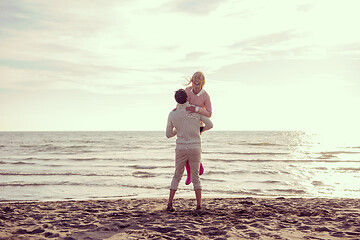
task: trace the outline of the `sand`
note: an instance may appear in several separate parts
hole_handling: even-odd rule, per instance
[[[176,211],[171,213],[165,211],[167,199],[131,199],[84,201],[32,202],[0,203],[0,239],[113,239],[255,239],[360,239],[360,199],[278,198],[209,198],[203,199],[204,211],[200,212],[195,212],[195,199],[190,199],[176,198],[174,204]]]

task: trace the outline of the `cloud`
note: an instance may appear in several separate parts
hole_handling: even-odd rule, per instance
[[[16,29],[21,30],[30,28],[34,28],[34,24],[37,24],[37,17],[39,16],[39,12],[25,4],[25,2],[20,0],[14,0],[12,1],[0,1],[0,21],[2,32],[5,29]]]
[[[344,44],[334,47],[333,50],[337,53],[343,56],[348,56],[354,59],[360,60],[360,43],[358,42],[350,44]]]
[[[196,71],[200,71],[205,68],[205,66],[195,65],[190,65],[192,66],[187,66],[169,67],[165,67],[153,69],[154,71],[161,72],[168,72],[179,74],[187,74],[191,75]]]
[[[281,32],[264,35],[246,39],[233,44],[229,46],[229,48],[234,49],[241,48],[262,47],[266,47],[276,45],[287,42],[296,38],[297,37],[292,30],[286,30],[288,31],[283,31]]]
[[[48,60],[34,61],[8,60],[0,59],[0,66],[10,67],[8,68],[22,69],[26,70],[27,69],[47,71],[55,71],[60,72],[64,74],[74,74],[78,76],[91,75],[97,72],[106,72],[119,73],[134,71],[143,71],[141,70],[104,65],[86,64],[76,63],[68,61],[60,61]]]
[[[324,89],[325,89],[332,84],[339,84],[342,86],[347,86],[355,83],[350,83],[350,79],[354,79],[354,75],[359,75],[360,71],[353,67],[357,64],[360,64],[359,60],[341,59],[334,58],[330,59],[310,59],[278,60],[258,61],[246,62],[228,65],[221,68],[211,74],[211,79],[225,79],[226,82],[235,82],[251,86],[266,86],[295,85],[299,84],[306,85],[310,85],[320,81],[323,85]],[[330,78],[331,81],[327,82],[325,81]]]
[[[227,1],[225,0],[199,0],[195,1],[191,0],[173,0],[165,4],[161,7],[164,7],[168,9],[173,11],[178,12],[194,15],[207,15],[213,11],[215,11],[220,5],[225,3]]]
[[[52,64],[46,61],[30,61],[14,60],[10,60],[0,59],[0,66],[5,66],[10,68],[21,69],[27,69],[46,70],[52,70],[61,71],[62,69],[60,66]]]
[[[310,10],[314,7],[312,5],[308,4],[300,4],[297,8],[298,11],[302,13],[306,13],[310,11],[312,11]]]
[[[88,91],[94,93],[102,93],[107,94],[133,92],[142,92],[156,82],[158,84],[160,84],[152,73],[143,69],[129,68],[124,68],[112,65],[90,64],[72,62],[68,61],[57,61],[51,60],[31,61],[9,60],[0,60],[1,87],[8,89],[25,89],[29,90],[48,89],[75,89]]]
[[[181,61],[193,61],[198,60],[208,55],[208,53],[204,52],[191,52],[185,55],[187,56]]]
[[[88,36],[112,26],[115,21],[117,26],[121,25],[122,11],[126,11],[128,5],[122,1],[107,1],[105,5],[100,1],[82,1],[84,0],[74,1],[67,0],[59,1],[43,1],[15,0],[13,1],[0,1],[0,22],[3,30],[8,30],[12,35],[16,36],[19,30],[39,30],[48,31],[47,36],[52,35],[58,35],[75,37]],[[112,14],[118,11],[117,15]]]

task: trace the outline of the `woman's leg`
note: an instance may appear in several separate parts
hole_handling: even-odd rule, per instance
[[[202,164],[200,161],[200,166],[199,175],[202,175],[204,173],[204,169]]]
[[[186,185],[189,185],[191,182],[191,169],[189,164],[188,161],[187,161],[185,165],[187,174],[187,178],[185,182]],[[204,169],[202,163],[200,163],[200,166],[199,175],[202,175],[204,173]]]
[[[187,178],[185,182],[186,185],[189,185],[191,182],[191,171],[190,166],[188,160],[185,165],[186,170],[187,174]]]

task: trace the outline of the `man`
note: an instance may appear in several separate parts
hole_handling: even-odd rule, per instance
[[[175,153],[176,151],[175,163],[176,169],[171,184],[167,211],[171,212],[175,211],[173,207],[173,200],[184,171],[185,164],[188,160],[191,170],[191,178],[193,183],[197,205],[197,210],[201,210],[201,185],[199,177],[199,172],[201,156],[201,141],[199,129],[202,121],[205,125],[203,131],[211,129],[213,125],[210,119],[197,113],[191,113],[186,111],[186,108],[190,106],[188,102],[188,97],[184,89],[180,89],[175,92],[175,99],[178,107],[169,113],[166,132],[167,139],[177,135],[176,146]]]

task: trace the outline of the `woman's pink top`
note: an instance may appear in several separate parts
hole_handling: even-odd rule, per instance
[[[210,118],[212,114],[212,108],[211,104],[210,97],[207,92],[203,89],[197,94],[194,94],[193,90],[192,92],[192,87],[187,87],[185,90],[188,96],[189,100],[188,100],[191,105],[194,105],[198,107],[199,108],[196,108],[198,113],[202,115]]]

